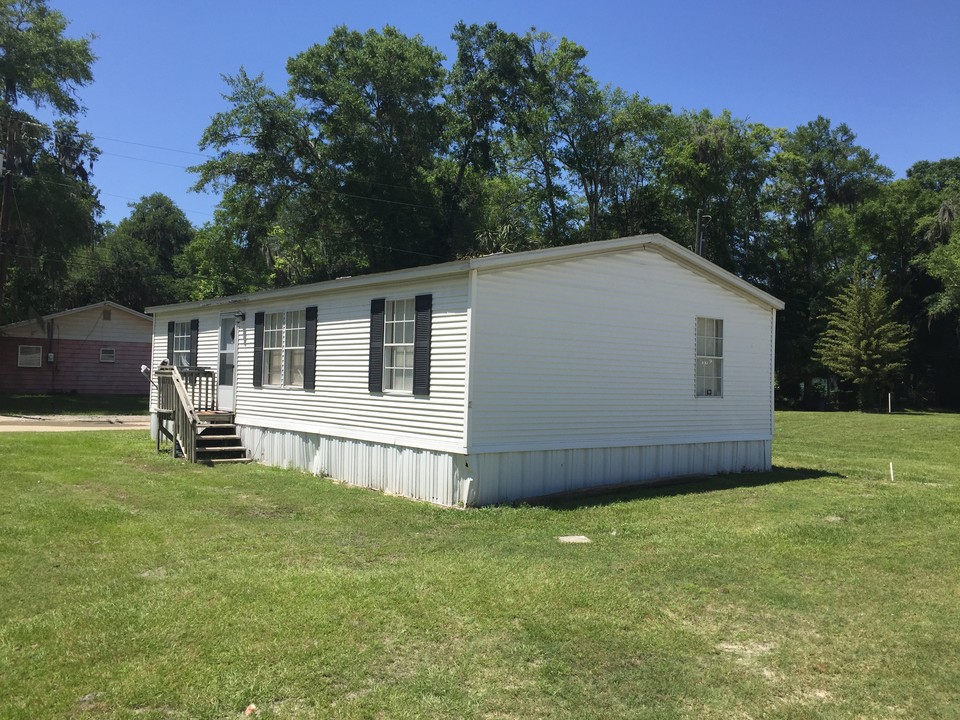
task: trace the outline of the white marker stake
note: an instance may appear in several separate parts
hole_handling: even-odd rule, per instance
[[[893,464],[894,463],[890,462],[890,471],[891,481],[895,483],[894,475],[894,471]]]

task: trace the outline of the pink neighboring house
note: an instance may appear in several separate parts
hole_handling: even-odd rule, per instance
[[[98,303],[0,327],[0,393],[48,394],[53,393],[128,395],[147,395],[150,381],[140,372],[141,365],[150,365],[152,333],[152,317],[109,301]]]

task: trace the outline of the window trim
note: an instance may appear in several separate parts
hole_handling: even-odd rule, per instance
[[[43,345],[28,345],[24,344],[18,346],[18,355],[17,368],[42,368],[43,362]],[[36,363],[25,364],[24,349],[28,349],[35,352],[36,356]]]
[[[695,331],[694,394],[696,398],[724,398],[724,375],[723,371],[724,359],[723,351],[724,329],[724,322],[722,318],[699,316],[695,317]],[[717,370],[715,375],[708,376],[701,373],[701,360],[709,360]],[[706,347],[701,354],[701,340],[712,341],[714,354],[706,354]],[[707,334],[705,329],[701,331],[702,320],[714,323],[714,334]],[[713,386],[719,387],[719,392],[713,393]],[[708,380],[711,385],[710,389],[705,387]],[[700,387],[704,387],[703,392]],[[715,352],[719,349],[719,353]]]
[[[172,356],[170,359],[171,364],[179,368],[190,367],[195,364],[195,360],[192,356],[191,323],[188,319],[187,321],[174,321]],[[185,356],[186,363],[182,364],[177,362],[178,355]]]
[[[382,357],[383,380],[382,392],[391,394],[412,395],[414,390],[414,360],[416,333],[416,302],[414,296],[394,299],[387,299],[384,306]],[[395,352],[403,350],[405,361],[403,365],[397,365]],[[404,306],[404,312],[400,320],[396,319],[395,310],[400,303]],[[403,326],[403,342],[396,342],[396,329]],[[396,373],[399,369],[403,381],[401,387],[395,387]]]
[[[417,294],[413,297],[414,309],[413,377],[411,391],[384,389],[386,309],[387,298],[372,298],[370,302],[370,317],[368,375],[368,391],[375,394],[410,395],[416,398],[430,398],[431,357],[433,314],[433,293]]]
[[[116,349],[111,347],[109,348],[100,348],[100,354],[99,363],[116,363]],[[105,353],[107,353],[106,357],[110,359],[105,359]]]
[[[263,313],[262,330],[262,346],[260,350],[261,364],[261,387],[304,389],[307,363],[306,351],[307,341],[307,324],[306,312],[303,308],[296,310],[283,310]],[[289,360],[291,353],[299,349],[303,353],[300,370],[301,378],[299,383],[290,382],[289,374],[293,365]],[[271,382],[268,376],[271,365],[268,359],[271,353],[279,353],[279,383]],[[300,345],[288,345],[290,333],[301,332],[304,343]],[[299,315],[301,323],[294,327],[290,325],[291,315]],[[279,325],[271,325],[271,320],[279,316]]]

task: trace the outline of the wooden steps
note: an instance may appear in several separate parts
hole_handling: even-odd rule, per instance
[[[236,429],[231,416],[228,421],[224,422],[218,417],[214,422],[204,417],[207,421],[200,426],[196,441],[196,459],[197,463],[217,464],[238,463],[248,463],[252,461],[248,456]]]

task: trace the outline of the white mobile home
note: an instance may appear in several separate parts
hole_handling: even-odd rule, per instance
[[[773,372],[775,313],[784,303],[657,234],[494,256],[205,301],[149,308],[154,317],[153,365],[206,366],[217,373],[219,410],[231,412],[248,455],[266,464],[302,468],[346,482],[445,505],[494,503],[591,487],[690,475],[770,469],[773,428]]]

